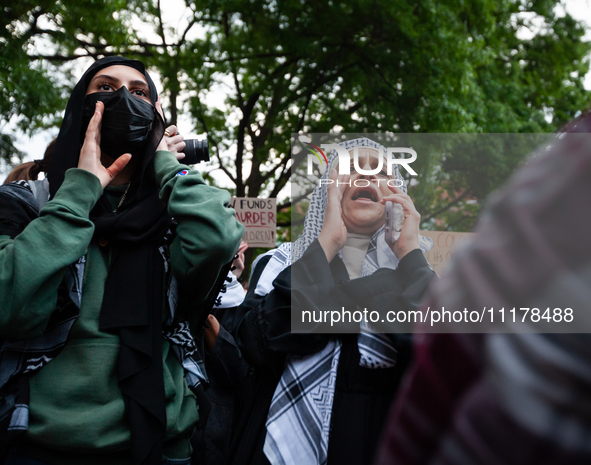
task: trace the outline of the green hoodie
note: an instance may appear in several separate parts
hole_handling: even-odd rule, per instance
[[[88,215],[103,191],[97,176],[80,169],[69,169],[57,194],[40,212],[40,217],[34,220],[14,240],[0,235],[0,337],[9,340],[33,338],[43,332],[57,303],[57,290],[67,266],[86,253],[86,263],[80,316],[72,327],[66,344],[60,354],[30,379],[30,418],[24,453],[45,462],[59,464],[119,464],[130,463],[130,433],[126,418],[123,397],[118,387],[116,366],[119,347],[119,336],[99,331],[98,324],[105,283],[109,267],[110,246],[92,240],[94,226]],[[175,174],[190,168],[180,164],[170,152],[158,151],[155,157],[155,170],[161,198],[168,206],[168,213],[178,221],[177,235],[170,247],[172,269],[179,285],[190,291],[195,302],[201,302],[214,284],[220,267],[231,260],[239,245],[244,228],[234,218],[234,211],[226,206],[231,198],[228,192],[206,185],[198,172],[190,171],[181,177]],[[189,440],[198,419],[196,399],[185,383],[183,369],[167,341],[162,340],[167,427],[164,451],[165,458],[187,458],[191,452]],[[199,308],[195,308],[195,320],[199,315]]]

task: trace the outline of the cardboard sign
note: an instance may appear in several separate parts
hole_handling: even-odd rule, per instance
[[[454,250],[457,245],[471,240],[475,235],[475,233],[447,232],[445,231],[419,231],[419,234],[424,236],[429,237],[433,240],[434,244],[433,248],[428,253],[424,254],[427,260],[437,274],[441,275],[451,260]]]
[[[229,205],[236,211],[236,219],[245,226],[245,229],[242,240],[248,243],[249,247],[265,247],[272,248],[276,247],[276,198],[267,199],[251,198],[241,198],[233,197]]]

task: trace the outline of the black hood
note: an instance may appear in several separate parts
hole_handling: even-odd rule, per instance
[[[154,106],[159,96],[155,86],[142,62],[122,57],[107,57],[97,61],[91,65],[73,89],[72,93],[67,105],[62,125],[56,142],[55,149],[48,171],[51,198],[53,198],[64,180],[66,170],[77,167],[81,148],[84,141],[84,134],[81,130],[83,123],[84,104],[87,88],[91,80],[100,70],[110,66],[119,65],[129,66],[141,72],[145,77],[149,86],[151,102]],[[140,162],[131,180],[130,200],[140,200],[144,198],[157,188],[155,181],[152,161],[157,147],[164,134],[165,124],[158,112],[156,114],[145,150]]]

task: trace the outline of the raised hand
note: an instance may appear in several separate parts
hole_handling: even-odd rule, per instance
[[[232,272],[238,279],[244,270],[245,266],[245,257],[244,252],[248,249],[248,245],[246,242],[242,241],[240,245],[237,253],[238,257],[233,263],[235,268]]]
[[[220,329],[220,325],[218,321],[215,316],[210,314],[207,319],[205,327],[205,331],[204,335],[205,339],[205,343],[210,351],[214,348]]]
[[[386,201],[391,201],[402,206],[405,219],[398,239],[391,247],[393,252],[399,260],[401,259],[412,250],[419,248],[419,237],[420,215],[416,209],[413,202],[410,197],[397,187],[388,185],[393,194],[383,198],[381,202],[385,205]]]
[[[131,154],[127,153],[120,156],[108,167],[104,166],[101,161],[100,136],[101,123],[104,110],[104,104],[99,101],[96,105],[94,114],[89,123],[80,155],[78,164],[78,168],[85,170],[95,175],[99,180],[103,189],[113,180],[128,163],[131,158]]]
[[[329,263],[336,255],[344,246],[347,240],[347,229],[342,218],[341,202],[344,191],[349,181],[350,176],[338,176],[336,170],[332,168],[330,178],[333,182],[329,184],[327,190],[328,198],[322,230],[318,238],[320,244],[326,256]],[[339,185],[337,187],[337,180]]]
[[[181,160],[185,158],[185,154],[180,152],[185,148],[186,144],[182,135],[178,134],[178,129],[175,125],[170,125],[166,130],[169,135],[168,137],[165,132],[164,139],[167,145],[168,151],[172,153],[176,156],[177,160]]]

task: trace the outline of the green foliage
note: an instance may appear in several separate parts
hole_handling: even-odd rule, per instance
[[[12,138],[7,134],[0,134],[0,171],[8,172],[13,165],[12,161],[15,157],[20,164],[25,154],[20,151],[15,147],[14,147]]]
[[[397,0],[332,2],[243,0],[194,2],[195,8],[208,22],[206,37],[188,47],[197,66],[187,72],[196,95],[189,104],[192,115],[227,158],[220,160],[236,185],[237,195],[276,194],[288,179],[289,133],[342,131],[347,132],[553,132],[590,104],[583,85],[589,47],[582,39],[586,30],[569,16],[556,17],[554,1],[428,1],[412,4]],[[500,186],[528,152],[511,151],[453,153],[446,159],[421,153],[418,163],[419,180],[410,190],[425,220],[437,212],[442,223],[425,222],[424,227],[470,229],[483,200],[491,191]],[[226,112],[204,107],[198,101],[210,87],[223,80],[231,83]],[[248,177],[244,170],[244,162],[252,163]],[[229,117],[234,111],[237,116],[232,122]]]
[[[55,65],[70,62],[80,55],[93,57],[120,54],[139,58],[159,73],[168,102],[168,120],[175,124],[180,113],[185,112],[194,120],[196,132],[207,131],[215,161],[209,170],[222,169],[233,182],[236,196],[277,196],[289,180],[290,134],[301,132],[431,132],[522,133],[554,131],[590,105],[582,81],[588,70],[589,43],[582,41],[586,29],[571,17],[557,15],[557,0],[428,0],[417,2],[398,0],[359,0],[315,2],[308,0],[185,0],[184,20],[173,25],[164,23],[161,0],[111,0],[83,2],[68,0],[19,1],[4,8],[0,78],[2,119],[17,116],[29,132],[54,123],[71,83],[56,80]],[[485,197],[505,180],[527,153],[499,151],[453,153],[442,159],[440,155],[422,152],[414,166],[419,174],[410,191],[428,228],[470,229]],[[218,107],[204,104],[213,89],[225,89],[227,100]],[[39,53],[39,38],[51,44],[51,53]]]
[[[39,0],[14,2],[2,7],[2,27],[0,31],[0,114],[3,122],[15,117],[18,130],[30,135],[42,129],[59,125],[72,83],[70,71],[66,66],[56,67],[55,63],[63,63],[74,59],[74,54],[97,56],[114,52],[128,42],[129,34],[121,21],[113,18],[126,3],[120,0],[81,2],[70,0]],[[10,167],[16,158],[20,163],[23,154],[14,149],[14,134],[5,133],[1,135],[3,143],[0,159]],[[50,50],[51,54],[44,54],[40,50]]]

